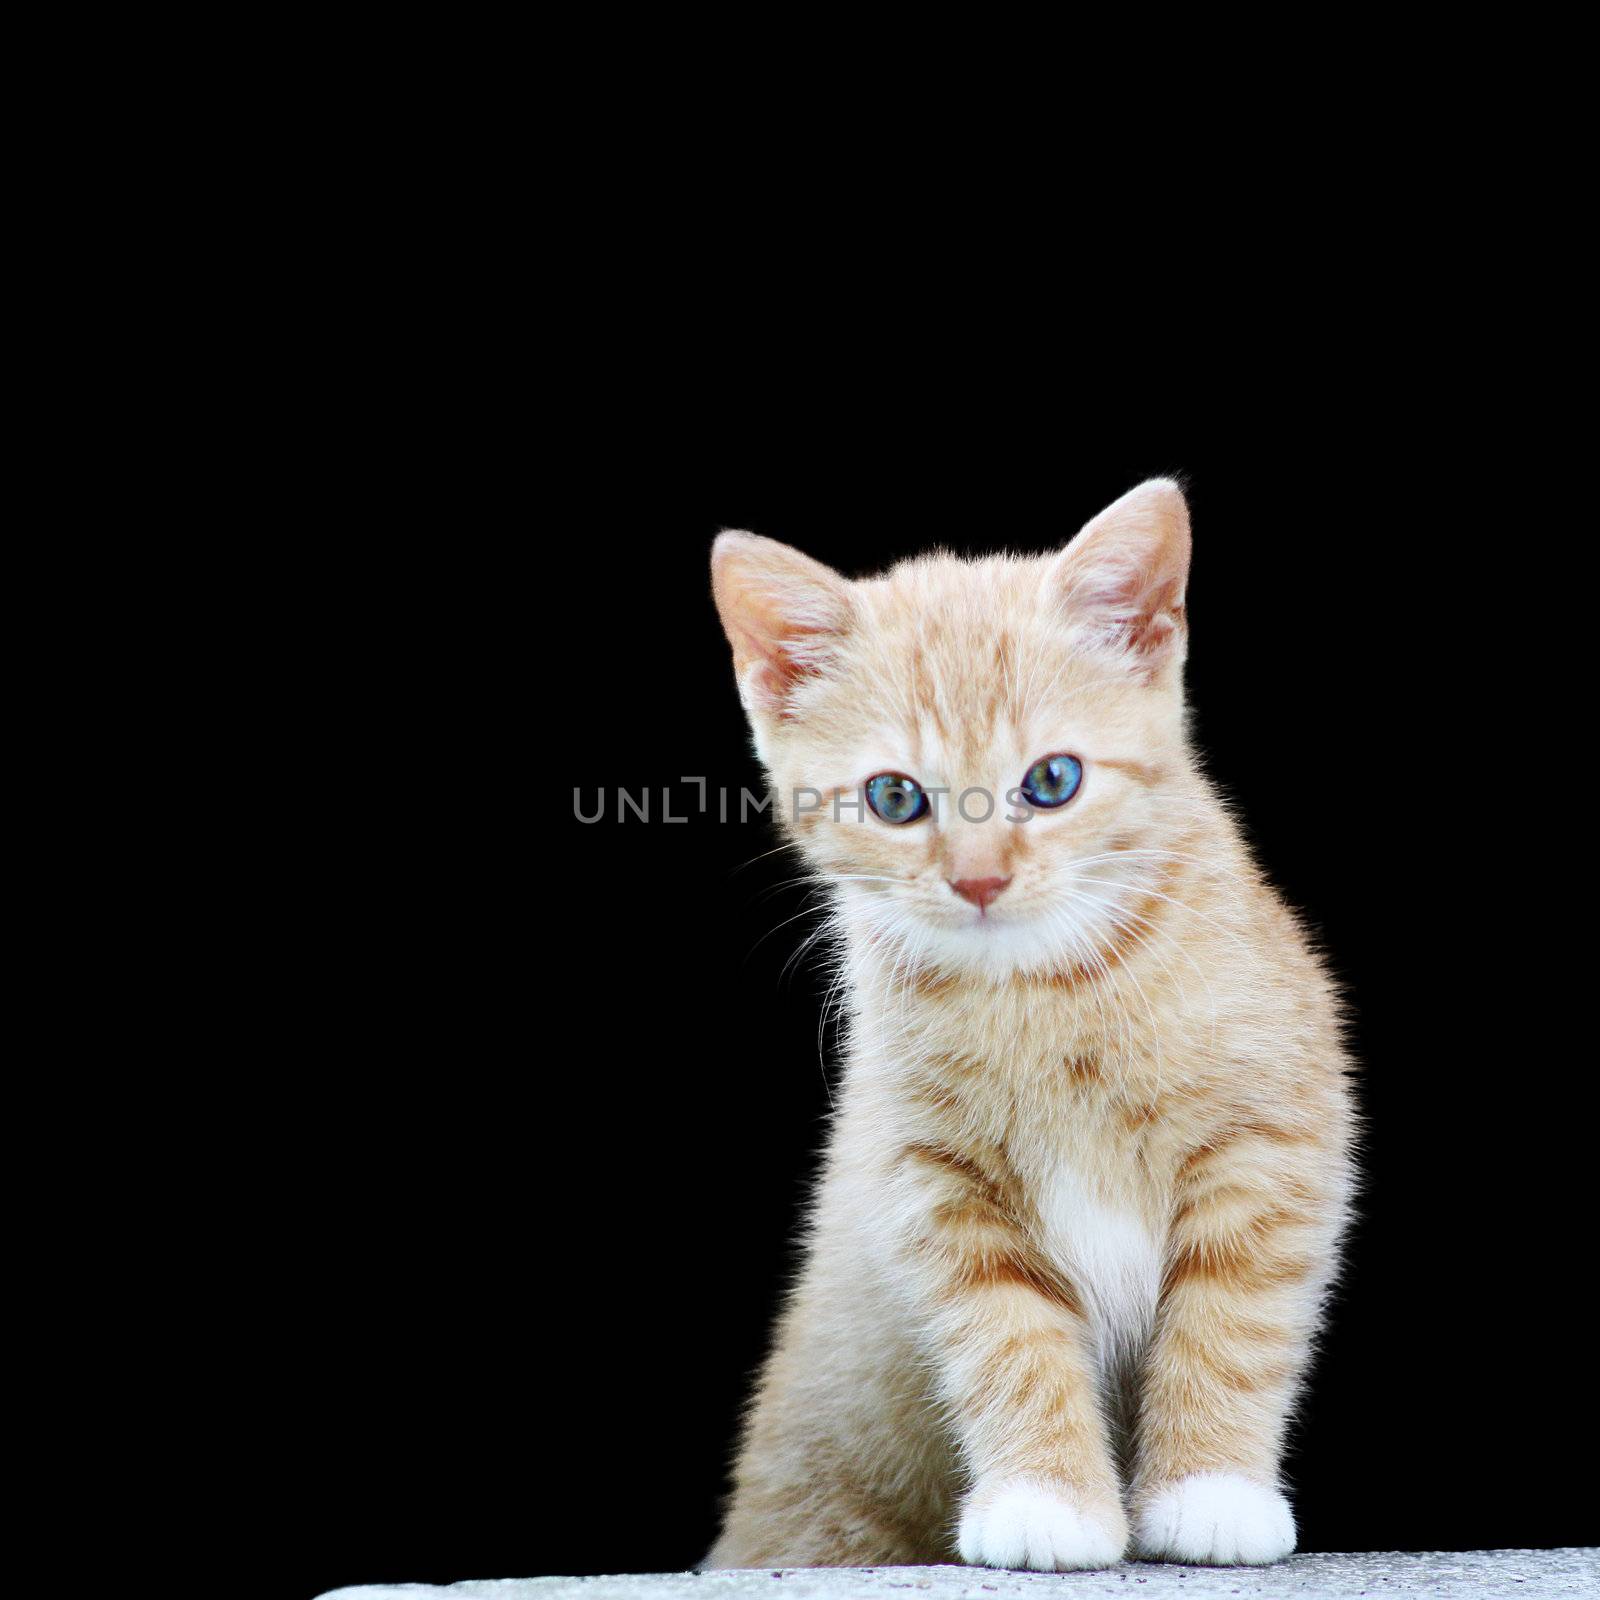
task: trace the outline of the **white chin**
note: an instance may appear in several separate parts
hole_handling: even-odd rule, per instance
[[[998,917],[975,918],[958,926],[936,926],[928,930],[927,950],[940,964],[949,968],[973,970],[1000,975],[1038,964],[1043,953],[1038,931],[1023,920],[1008,920]]]
[[[1020,973],[1043,973],[1063,970],[1071,962],[1056,940],[1049,939],[1042,919],[1015,914],[994,913],[982,918],[976,916],[958,926],[928,926],[922,936],[922,952],[946,970],[975,972],[995,978]]]
[[[946,921],[950,908],[940,907],[938,920],[915,905],[892,905],[896,911],[910,911],[911,932],[904,916],[880,920],[885,904],[879,898],[847,893],[845,898],[851,913],[870,926],[876,924],[888,939],[906,951],[915,964],[930,964],[947,973],[971,973],[998,979],[1020,974],[1062,973],[1077,963],[1092,969],[1109,930],[1083,926],[1064,930],[1057,919],[999,904],[984,915],[973,912]]]

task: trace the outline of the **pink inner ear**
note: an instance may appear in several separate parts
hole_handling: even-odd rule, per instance
[[[1174,604],[1162,604],[1151,610],[1142,612],[1130,625],[1129,646],[1142,655],[1153,656],[1163,652],[1179,641],[1184,630],[1184,609],[1181,603]]]
[[[828,568],[783,545],[748,534],[725,534],[718,540],[713,559],[713,592],[735,657],[735,669],[752,704],[783,714],[795,681],[816,670],[831,641],[847,624],[850,608],[847,583]]]
[[[747,693],[753,702],[773,711],[782,711],[790,688],[798,676],[797,672],[784,670],[779,658],[760,655],[748,657],[749,664],[742,672],[741,679]]]
[[[1170,647],[1184,631],[1183,578],[1165,570],[1121,562],[1085,565],[1069,582],[1065,599],[1069,618],[1087,626],[1108,641],[1142,656],[1153,656]]]
[[[1105,642],[1135,655],[1151,666],[1182,645],[1185,624],[1184,600],[1190,549],[1187,508],[1177,485],[1159,480],[1137,487],[1090,522],[1062,554],[1057,580],[1068,618]]]
[[[790,697],[796,684],[819,669],[832,635],[831,630],[791,626],[780,635],[758,638],[747,634],[734,648],[736,671],[752,703],[783,716],[792,715]]]
[[[735,670],[751,696],[769,709],[780,709],[795,683],[816,667],[820,647],[831,632],[786,614],[768,595],[743,596],[748,603],[728,629],[735,657]]]

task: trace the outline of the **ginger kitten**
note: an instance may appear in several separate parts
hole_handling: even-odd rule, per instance
[[[1180,489],[1160,479],[1134,489],[1045,559],[922,557],[857,583],[772,540],[730,531],[715,542],[713,584],[749,719],[789,834],[832,894],[848,987],[848,1060],[799,1276],[749,1412],[714,1567],[966,1563],[1051,1570],[1108,1566],[1128,1554],[1193,1563],[1270,1563],[1294,1549],[1294,1522],[1278,1478],[1286,1425],[1317,1325],[1351,1191],[1352,1103],[1333,987],[1292,914],[1265,882],[1188,746],[1182,685],[1190,527]]]

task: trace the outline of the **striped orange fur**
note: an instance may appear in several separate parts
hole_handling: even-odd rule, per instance
[[[791,837],[831,896],[848,1014],[845,1072],[804,1259],[747,1417],[714,1566],[867,1565],[948,1561],[1053,1569],[1107,1566],[1129,1553],[1194,1562],[1263,1562],[1289,1553],[1295,1534],[1278,1467],[1350,1201],[1354,1121],[1334,991],[1298,924],[1262,876],[1190,749],[1182,690],[1190,529],[1181,492],[1160,480],[1126,495],[1053,557],[923,558],[855,583],[768,539],[726,533],[714,551],[713,584],[754,735]],[[863,807],[788,813],[796,790],[849,798],[885,771],[954,796],[988,793],[999,807],[980,817],[948,805],[904,826]],[[1007,798],[1036,761],[1065,751],[1082,764],[1079,788],[1059,807]]]

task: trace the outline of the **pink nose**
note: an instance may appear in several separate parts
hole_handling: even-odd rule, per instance
[[[1010,877],[988,877],[979,879],[965,879],[950,882],[952,889],[960,896],[984,910],[1001,894],[1011,881]]]

